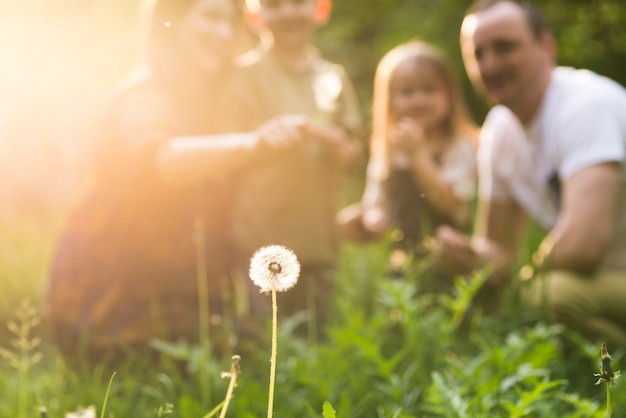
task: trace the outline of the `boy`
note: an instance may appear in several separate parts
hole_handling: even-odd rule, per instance
[[[253,252],[262,246],[270,244],[284,245],[296,253],[302,265],[302,272],[299,284],[284,296],[280,312],[288,315],[307,308],[309,315],[309,334],[316,334],[320,314],[327,311],[324,301],[330,300],[332,287],[328,281],[335,265],[338,247],[335,219],[338,203],[339,169],[351,164],[357,157],[361,146],[356,136],[361,126],[361,118],[353,88],[342,67],[322,59],[311,42],[316,28],[326,23],[330,14],[331,0],[247,0],[247,19],[259,33],[261,46],[241,57],[241,72],[237,76],[233,94],[241,99],[237,111],[241,129],[252,129],[273,118],[275,123],[282,126],[270,141],[286,144],[278,150],[262,152],[241,172],[233,208],[231,231],[242,269],[246,266]],[[252,311],[257,307],[258,290],[251,289]],[[258,304],[266,307],[267,302],[264,297]]]

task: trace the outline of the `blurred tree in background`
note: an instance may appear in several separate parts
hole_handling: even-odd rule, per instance
[[[90,122],[107,93],[133,64],[136,47],[136,25],[139,0],[0,0],[0,203],[25,193],[27,202],[59,200],[72,185],[85,164],[89,141]],[[366,118],[370,115],[372,83],[376,64],[383,54],[395,45],[413,39],[421,39],[434,44],[445,52],[458,72],[475,120],[481,123],[487,107],[473,92],[463,70],[459,48],[459,27],[470,0],[335,0],[332,20],[318,33],[317,42],[324,55],[334,61],[344,64],[356,87]],[[558,43],[558,60],[560,64],[588,68],[608,76],[626,86],[626,3],[622,0],[534,0],[551,24]],[[56,182],[63,185],[61,193],[54,189]]]

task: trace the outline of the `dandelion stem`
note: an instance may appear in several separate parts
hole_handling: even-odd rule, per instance
[[[276,293],[279,291],[285,291],[296,285],[300,272],[300,266],[296,256],[291,250],[279,245],[272,245],[263,247],[255,252],[251,259],[249,272],[251,280],[264,292],[271,292],[272,296],[272,347],[270,363],[270,374],[268,408],[268,418],[271,418],[273,414],[273,407],[277,350],[277,308]]]
[[[607,418],[610,418],[611,416],[611,406],[610,391],[610,387],[611,383],[610,381],[606,383],[607,391]]]
[[[277,310],[276,293],[276,289],[273,287],[271,291],[272,293],[272,311],[273,309],[272,318],[272,345],[270,365],[269,399],[268,400],[268,412],[267,417],[271,418],[273,414],[274,385],[275,380],[276,368],[277,346]]]

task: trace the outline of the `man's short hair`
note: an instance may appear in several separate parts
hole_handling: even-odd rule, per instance
[[[497,4],[505,2],[513,3],[522,9],[526,17],[526,20],[533,34],[536,38],[540,38],[542,34],[550,30],[550,29],[544,17],[537,7],[525,1],[513,0],[475,0],[466,11],[465,16],[467,16],[488,9]]]

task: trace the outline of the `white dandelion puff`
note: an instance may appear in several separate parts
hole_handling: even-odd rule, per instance
[[[280,245],[269,245],[261,248],[255,252],[251,259],[249,273],[250,277],[255,284],[260,288],[261,292],[269,292],[273,289],[280,292],[285,291],[291,288],[297,283],[300,273],[300,266],[296,254],[292,251],[285,247]]]

